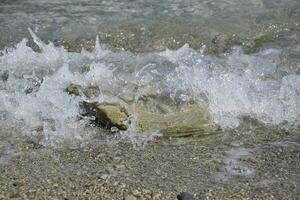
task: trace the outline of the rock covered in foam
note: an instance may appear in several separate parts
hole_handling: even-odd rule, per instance
[[[80,96],[80,91],[81,93],[82,87],[80,85],[76,84],[72,84],[74,83],[70,84],[66,89],[66,92],[73,95],[78,96]]]
[[[133,115],[137,115],[132,124],[132,126],[135,132],[140,133],[148,132],[152,130],[159,129],[161,134],[166,137],[176,137],[199,136],[217,130],[217,126],[213,121],[209,112],[206,107],[202,107],[192,102],[184,104],[176,104],[165,97],[150,94],[141,98],[140,98],[135,102],[126,102],[126,108],[116,104],[94,102],[90,103],[85,101],[81,102],[82,115],[92,117],[92,123],[107,129],[111,129],[112,127],[116,127],[120,130],[127,130],[129,125],[128,124],[132,118]],[[79,96],[92,97],[89,93],[94,95],[94,87],[85,87],[75,84],[70,84],[66,90],[69,94]]]
[[[74,84],[72,83],[66,88],[66,92],[73,95],[78,96],[82,96],[82,94],[88,98],[95,97],[99,96],[100,91],[98,87],[96,86],[91,85],[84,87],[78,84]]]

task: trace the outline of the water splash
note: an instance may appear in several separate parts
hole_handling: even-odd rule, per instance
[[[63,48],[54,46],[51,42],[47,44],[42,41],[29,29],[30,34],[41,51],[36,52],[27,46],[28,39],[24,39],[14,47],[5,49],[0,53],[0,100],[1,126],[17,127],[27,134],[37,134],[41,132],[46,136],[46,140],[69,137],[79,139],[85,135],[86,120],[78,118],[79,108],[79,102],[86,98],[69,95],[65,91],[66,87],[71,83],[87,86],[97,86],[100,90],[100,95],[86,100],[104,102],[116,102],[126,106],[126,99],[135,101],[143,96],[153,94],[166,98],[179,104],[191,101],[208,107],[216,123],[225,128],[233,128],[239,125],[241,116],[247,115],[257,119],[267,124],[275,124],[285,123],[285,128],[297,128],[300,123],[300,86],[299,65],[290,65],[284,64],[283,60],[288,59],[289,49],[268,49],[255,54],[246,55],[239,47],[234,48],[231,53],[218,56],[200,54],[186,45],[177,50],[169,50],[144,54],[133,54],[129,52],[121,51],[115,52],[100,44],[98,36],[96,40],[95,51],[89,52],[83,49],[80,53],[67,52]]]

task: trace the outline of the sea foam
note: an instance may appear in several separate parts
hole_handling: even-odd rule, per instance
[[[135,54],[124,51],[114,51],[100,44],[97,37],[95,48],[91,53],[83,49],[80,53],[68,52],[61,47],[55,46],[51,43],[47,44],[42,41],[30,30],[31,36],[39,48],[38,52],[27,46],[28,39],[24,39],[14,47],[6,48],[0,52],[0,123],[2,127],[18,127],[24,134],[34,134],[40,132],[49,140],[53,138],[81,138],[85,133],[87,120],[78,118],[79,112],[79,103],[84,97],[72,96],[65,92],[66,87],[71,83],[79,84],[83,86],[92,85],[100,88],[100,96],[94,97],[91,101],[124,103],[124,96],[135,100],[144,95],[153,93],[167,97],[175,102],[187,102],[191,100],[208,108],[215,122],[223,129],[238,127],[242,116],[249,116],[267,124],[276,125],[281,124],[286,128],[299,128],[300,120],[300,87],[299,64],[284,62],[288,57],[289,49],[267,49],[254,54],[246,54],[238,47],[234,47],[230,52],[219,56],[211,55],[204,55],[190,48],[188,44],[176,50],[168,50],[143,54]]]

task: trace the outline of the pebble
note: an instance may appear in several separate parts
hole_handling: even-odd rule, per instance
[[[140,196],[142,194],[137,190],[133,190],[132,193],[134,196]]]
[[[129,195],[125,197],[124,200],[137,200],[137,198],[136,197],[132,195]]]
[[[194,195],[186,192],[181,192],[177,197],[178,200],[195,200],[195,199]]]
[[[65,196],[64,200],[77,200],[77,198],[70,196],[66,197]]]

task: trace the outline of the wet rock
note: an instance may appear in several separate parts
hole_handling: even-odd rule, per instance
[[[214,131],[218,128],[213,122],[209,113],[207,109],[200,107],[196,105],[183,105],[178,109],[174,109],[163,114],[156,112],[151,112],[143,107],[136,107],[135,111],[138,115],[135,124],[135,128],[137,132],[141,133],[146,132],[152,129],[159,129],[164,137],[180,137],[195,136],[199,136],[203,135],[208,132]]]
[[[83,116],[87,116],[94,117],[93,121],[95,124],[100,126],[104,128],[110,129],[113,127],[115,127],[121,130],[127,130],[128,126],[127,128],[126,122],[128,119],[129,115],[125,108],[121,107],[122,106],[117,105],[102,103],[92,102],[94,103],[83,102],[82,101],[81,106],[83,108],[83,112],[82,114]]]
[[[82,89],[82,88],[80,85],[76,84],[71,84],[66,88],[66,92],[68,92],[68,93],[73,95],[80,96],[80,92]]]
[[[81,96],[83,95],[89,98],[94,97],[95,97],[99,96],[100,92],[100,89],[96,86],[91,85],[84,87],[83,87],[80,85],[71,83],[66,89],[66,93],[67,92],[70,94],[77,96]]]
[[[136,132],[141,134],[152,130],[159,130],[164,137],[179,137],[198,136],[202,136],[206,134],[217,130],[218,128],[212,119],[208,110],[195,104],[173,105],[169,102],[164,102],[160,100],[149,101],[146,103],[141,99],[140,102],[129,104],[127,108],[129,112],[136,114],[134,127]],[[95,102],[91,103],[86,102],[82,102],[81,105],[83,111],[81,114],[84,116],[88,116],[93,117],[92,122],[94,124],[110,130],[113,132],[118,132],[118,130],[127,130],[127,125],[126,123],[129,119],[129,115],[126,109],[118,105],[103,103],[99,103]]]
[[[273,37],[275,36],[269,35],[262,35],[255,37],[244,42],[243,49],[245,52],[246,53],[252,53],[256,52],[268,44],[275,41],[273,40],[277,39]]]
[[[242,39],[236,35],[234,34],[230,36],[221,34],[218,34],[213,37],[213,38],[210,45],[209,46],[208,51],[209,53],[213,53],[218,54],[223,53],[229,50],[232,46],[237,45],[241,45],[242,43]]]
[[[158,96],[157,94],[149,92],[142,95],[138,98],[137,102],[127,102],[126,109],[116,104],[102,103],[94,102],[90,103],[85,101],[81,103],[82,112],[80,114],[83,116],[88,116],[92,117],[91,123],[109,130],[117,134],[119,130],[127,130],[128,128],[126,122],[129,121],[129,115],[127,111],[136,114],[134,126],[136,132],[143,133],[153,130],[159,130],[164,137],[177,137],[200,136],[213,131],[217,130],[217,126],[213,121],[207,108],[196,105],[195,103],[190,101],[186,102],[178,101],[173,100],[164,96]],[[69,94],[71,94],[88,97],[98,96],[101,92],[97,86],[90,86],[84,87],[74,84],[70,84],[66,90]]]
[[[195,200],[195,199],[194,195],[186,192],[181,192],[177,197],[178,200]]]
[[[91,86],[88,86],[84,88],[83,89],[83,93],[85,96],[90,98],[91,97],[95,97],[99,96],[100,92],[99,88],[97,87],[99,86],[95,86],[89,85]]]

